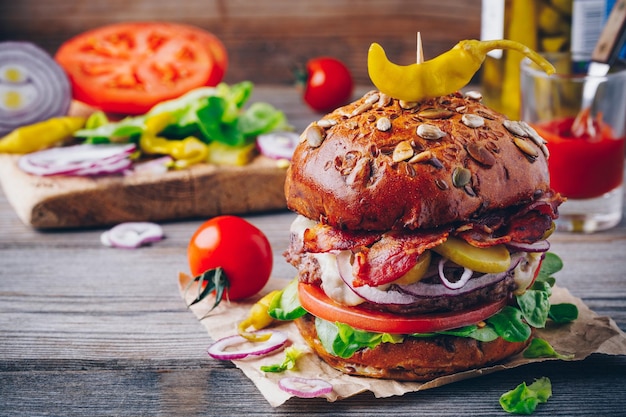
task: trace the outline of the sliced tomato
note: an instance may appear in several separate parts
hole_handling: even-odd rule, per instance
[[[68,73],[73,89],[74,98],[106,112],[125,114],[143,114],[159,102],[177,97],[197,87],[217,85],[224,77],[228,61],[226,50],[218,38],[206,31],[192,26],[161,22],[138,22],[108,25],[78,35],[62,44],[54,58]]]
[[[470,309],[457,312],[452,312],[414,315],[400,315],[372,310],[357,306],[345,306],[337,303],[330,299],[319,286],[303,283],[299,283],[298,289],[300,302],[303,308],[313,315],[328,321],[345,323],[357,329],[375,332],[383,332],[395,334],[425,333],[448,330],[478,323],[495,314],[505,307],[507,300],[503,300],[484,304]]]

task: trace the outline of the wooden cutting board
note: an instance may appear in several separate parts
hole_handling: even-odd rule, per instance
[[[159,174],[139,172],[128,175],[113,175],[97,177],[81,177],[61,176],[41,177],[28,174],[17,167],[18,156],[0,153],[0,183],[8,200],[21,220],[26,224],[39,229],[90,227],[110,225],[130,221],[163,221],[190,218],[207,218],[223,214],[243,214],[286,209],[283,189],[286,169],[277,165],[276,161],[262,156],[256,157],[251,164],[241,167],[225,167],[199,163],[187,169]]]

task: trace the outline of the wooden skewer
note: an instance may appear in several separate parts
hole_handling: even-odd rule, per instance
[[[424,62],[423,50],[422,46],[421,33],[417,31],[417,57],[416,61],[419,65],[420,64]]]

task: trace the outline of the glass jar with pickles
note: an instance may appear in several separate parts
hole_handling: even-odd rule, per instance
[[[539,52],[571,52],[575,59],[583,60],[590,55],[601,31],[610,6],[610,0],[482,0],[481,23],[481,39],[511,39],[522,43]],[[484,62],[481,75],[482,93],[486,104],[515,120],[520,118],[520,64],[523,57],[519,54],[512,51],[492,51]]]

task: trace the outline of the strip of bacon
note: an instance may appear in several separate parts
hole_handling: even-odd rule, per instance
[[[404,275],[416,264],[419,257],[423,252],[442,243],[448,238],[449,231],[439,231],[417,232],[405,233],[392,231],[385,234],[370,247],[363,248],[355,254],[353,265],[353,285],[358,287],[363,285],[378,286],[392,282]]]
[[[542,239],[546,231],[550,228],[553,219],[557,217],[558,206],[565,200],[558,194],[549,193],[542,198],[532,202],[513,213],[502,211],[485,216],[462,226],[463,231],[458,232],[457,236],[476,247],[485,247],[512,242],[532,243]]]
[[[334,250],[345,250],[368,246],[380,239],[384,232],[378,231],[374,232],[362,231],[349,231],[337,229],[330,226],[319,223],[315,226],[304,231],[304,250],[308,252],[319,253],[328,252]]]

